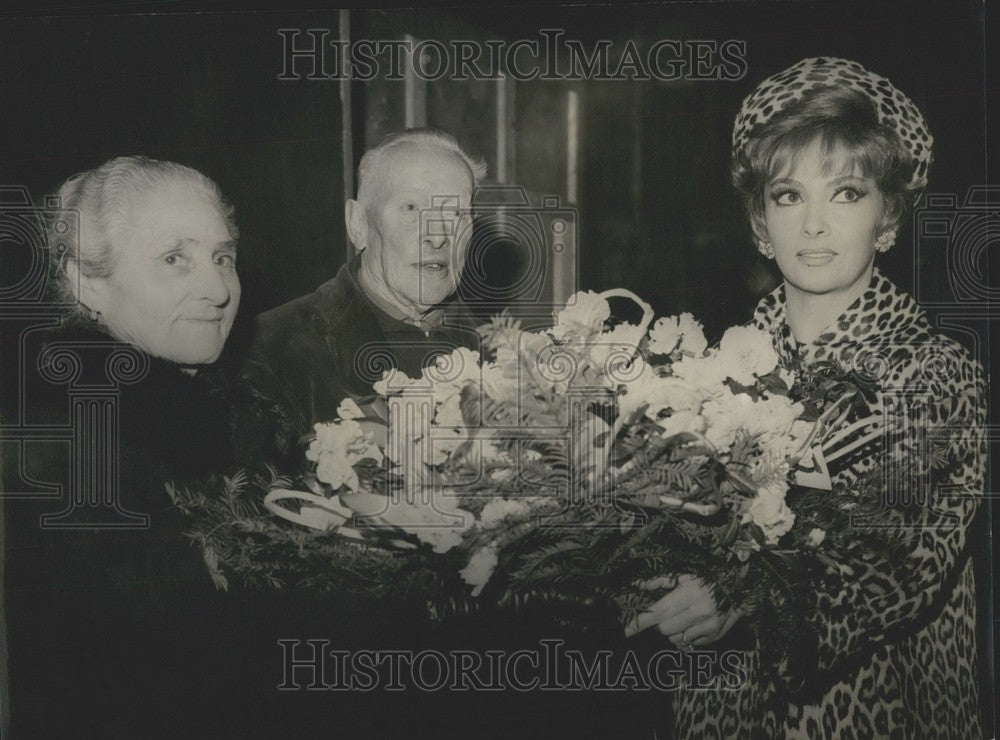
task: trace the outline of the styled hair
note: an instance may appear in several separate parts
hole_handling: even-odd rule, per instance
[[[869,96],[851,88],[819,87],[805,92],[801,99],[791,104],[751,131],[746,146],[734,156],[731,165],[732,182],[741,195],[754,230],[763,222],[766,185],[785,170],[794,168],[801,153],[814,141],[819,139],[824,157],[823,172],[828,175],[834,165],[846,159],[847,167],[859,169],[862,175],[875,181],[885,201],[884,223],[888,226],[897,225],[907,206],[919,198],[921,189],[915,189],[911,182],[915,163],[910,152],[891,125],[880,123],[875,105]]]
[[[474,187],[479,185],[487,171],[487,164],[480,158],[473,158],[463,150],[455,137],[446,131],[432,128],[413,128],[388,135],[375,146],[365,152],[359,164],[358,171],[357,197],[359,201],[366,202],[370,196],[378,173],[385,165],[386,160],[393,150],[404,145],[414,145],[419,147],[439,149],[456,154],[468,167],[472,175]]]
[[[74,306],[80,317],[85,318],[85,308],[76,304],[77,292],[66,269],[68,261],[76,261],[81,277],[106,278],[112,276],[118,250],[126,247],[117,237],[135,197],[161,185],[180,183],[206,196],[222,216],[233,241],[238,239],[233,207],[214,181],[195,169],[181,164],[138,156],[124,156],[112,159],[94,169],[76,174],[65,181],[58,191],[61,211],[74,210],[79,214],[80,228],[77,239],[67,239],[53,228],[46,229],[52,274],[51,284],[63,303]]]

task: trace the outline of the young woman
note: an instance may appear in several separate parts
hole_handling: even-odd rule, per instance
[[[833,484],[851,485],[864,473],[882,465],[890,482],[877,521],[897,528],[908,555],[897,560],[864,550],[841,557],[840,574],[819,590],[794,597],[804,617],[799,639],[780,660],[754,649],[748,653],[749,680],[738,690],[680,692],[675,705],[677,733],[684,737],[980,737],[974,577],[966,546],[968,527],[978,507],[984,484],[985,450],[982,442],[984,383],[981,368],[958,344],[935,332],[917,304],[876,269],[875,256],[891,247],[904,212],[925,188],[933,141],[921,113],[898,89],[853,61],[812,57],[764,81],[744,102],[733,131],[733,181],[743,196],[760,252],[777,263],[784,283],[759,303],[754,324],[771,333],[780,356],[806,365],[830,359],[876,380],[879,395],[868,416],[874,426],[884,420],[912,426],[880,435],[845,454],[825,449]],[[746,615],[739,608],[723,613],[698,579],[688,578],[639,617],[638,629],[654,625],[681,647],[713,645]],[[920,433],[939,438],[950,428],[949,445],[933,465],[918,444]],[[871,429],[860,423],[857,435],[837,444],[844,451]]]

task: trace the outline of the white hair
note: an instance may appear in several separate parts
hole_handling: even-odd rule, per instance
[[[238,232],[234,219],[234,209],[214,181],[195,169],[181,164],[138,156],[124,156],[112,159],[94,169],[76,174],[65,181],[58,191],[61,210],[77,210],[80,220],[79,239],[68,241],[52,229],[48,229],[48,247],[54,288],[68,304],[76,300],[75,288],[65,268],[67,261],[76,261],[82,277],[106,278],[111,276],[117,256],[113,245],[114,237],[126,219],[128,210],[136,195],[168,183],[181,183],[204,194],[215,206],[224,220],[233,241],[237,240]]]
[[[368,202],[377,173],[385,167],[386,160],[394,148],[405,145],[412,145],[428,148],[435,148],[450,152],[460,157],[469,169],[473,179],[473,185],[477,187],[486,174],[487,166],[483,159],[471,157],[463,150],[455,137],[446,131],[432,128],[414,128],[388,135],[378,144],[364,153],[359,164],[357,193],[359,202]]]

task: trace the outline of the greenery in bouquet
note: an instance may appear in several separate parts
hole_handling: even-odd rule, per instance
[[[828,433],[868,399],[870,391],[833,365],[806,373],[780,364],[768,335],[749,327],[730,327],[717,347],[709,348],[700,325],[690,314],[653,320],[648,306],[626,290],[576,294],[550,328],[530,332],[503,314],[481,328],[483,355],[462,348],[440,358],[417,379],[392,370],[375,386],[375,401],[342,403],[336,420],[317,425],[306,454],[312,465],[291,479],[226,479],[220,491],[171,491],[176,503],[193,517],[192,537],[201,545],[216,582],[223,588],[232,576],[254,585],[357,589],[378,594],[415,594],[437,604],[514,603],[530,598],[602,605],[623,623],[635,616],[652,597],[638,585],[662,574],[696,574],[712,586],[721,605],[768,600],[775,581],[791,590],[838,567],[829,553],[856,545],[849,519],[864,497],[858,490],[833,492],[813,451],[821,448]],[[643,309],[639,323],[611,323],[610,298],[629,298]],[[795,556],[805,551],[820,568],[801,573]]]

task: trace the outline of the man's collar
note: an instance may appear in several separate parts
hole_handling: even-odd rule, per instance
[[[419,319],[414,319],[405,315],[396,307],[373,292],[366,291],[360,276],[361,260],[360,253],[351,260],[349,267],[349,277],[356,292],[369,304],[378,320],[383,331],[399,330],[398,324],[403,323],[417,328],[426,333],[440,326],[443,322],[445,314],[445,305],[434,307]]]

